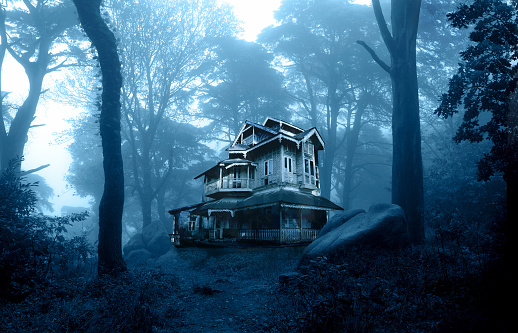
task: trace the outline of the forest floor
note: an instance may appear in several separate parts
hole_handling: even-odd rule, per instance
[[[178,278],[178,294],[173,294],[171,298],[162,301],[171,302],[170,306],[180,313],[169,322],[167,327],[162,327],[158,332],[258,332],[271,330],[270,317],[275,296],[273,290],[277,287],[279,275],[294,270],[304,250],[303,246],[294,247],[276,247],[182,248],[176,250],[172,260],[159,263],[160,271]]]
[[[305,246],[279,247],[174,248],[165,255],[139,266],[129,264],[127,273],[115,278],[97,278],[94,270],[80,272],[76,270],[63,277],[41,284],[21,302],[0,302],[0,332],[155,332],[170,333],[205,332],[269,332],[463,332],[506,331],[506,319],[510,308],[503,307],[502,296],[509,295],[505,267],[489,257],[485,259],[486,264],[481,267],[478,253],[440,252],[433,244],[410,248],[397,252],[372,250],[346,254],[342,264],[330,264],[322,261],[286,286],[280,287],[279,275],[295,271]]]

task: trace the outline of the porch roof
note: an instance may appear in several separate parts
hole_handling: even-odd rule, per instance
[[[215,212],[217,211],[226,212],[232,212],[264,207],[273,206],[279,204],[286,207],[295,208],[303,208],[321,210],[342,210],[344,209],[325,198],[307,193],[302,192],[296,189],[288,189],[282,188],[275,188],[267,189],[257,192],[250,196],[246,197],[227,197],[217,200],[207,202],[193,211],[194,214],[204,214],[209,211]]]

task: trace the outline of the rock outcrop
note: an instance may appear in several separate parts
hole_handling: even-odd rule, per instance
[[[342,255],[355,248],[363,248],[396,249],[404,247],[409,244],[405,215],[401,207],[391,204],[379,203],[371,206],[367,212],[360,210],[352,210],[340,213],[330,219],[319,235],[306,249],[303,255],[299,266],[308,263],[309,260],[324,256],[328,258],[330,261],[334,261]]]
[[[171,250],[172,246],[168,233],[160,221],[155,221],[143,229],[142,233],[134,235],[123,248],[126,261],[129,265],[133,264],[138,265],[145,263],[147,259],[158,258]]]

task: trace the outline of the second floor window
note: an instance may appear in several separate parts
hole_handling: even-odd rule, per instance
[[[293,172],[292,167],[292,158],[290,157],[285,157],[284,160],[284,166],[285,172],[291,173]]]
[[[271,159],[264,161],[264,174],[265,176],[270,175],[273,173],[273,160]]]
[[[304,160],[305,164],[305,173],[310,175],[315,176],[315,168],[314,161],[312,160],[306,159]]]
[[[234,179],[237,179],[241,177],[240,174],[241,176],[241,168],[239,167],[234,167],[233,172],[234,170]]]

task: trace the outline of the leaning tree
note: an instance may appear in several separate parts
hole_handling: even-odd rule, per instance
[[[122,256],[121,236],[122,232],[122,218],[124,199],[124,182],[123,163],[121,151],[121,107],[120,98],[122,83],[121,66],[117,49],[117,43],[114,35],[101,15],[100,11],[102,0],[73,0],[78,12],[81,25],[97,51],[102,77],[101,111],[99,121],[103,152],[104,190],[99,209],[98,274],[103,275],[107,274],[114,275],[126,270],[126,266]]]

